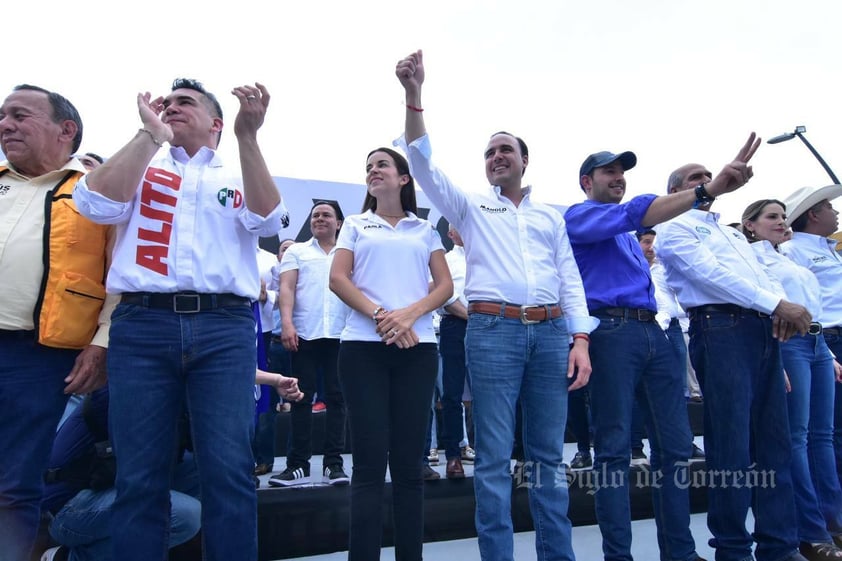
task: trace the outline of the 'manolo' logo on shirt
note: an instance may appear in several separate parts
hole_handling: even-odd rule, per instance
[[[508,209],[505,207],[487,207],[486,205],[482,204],[481,203],[480,208],[483,212],[490,213],[503,213],[507,212]]]
[[[243,203],[243,195],[238,189],[222,188],[217,194],[217,200],[222,206],[236,209],[241,207]]]

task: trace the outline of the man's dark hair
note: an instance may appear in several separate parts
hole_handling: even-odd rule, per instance
[[[213,94],[206,90],[202,83],[194,79],[182,78],[178,78],[173,81],[171,92],[180,89],[190,89],[198,92],[204,95],[209,102],[215,117],[223,118],[223,114],[221,106],[217,99]]]
[[[492,134],[491,137],[492,138],[499,135],[507,135],[515,138],[519,146],[522,156],[528,157],[529,153],[527,145],[523,139],[513,134],[506,131],[499,131]]]
[[[641,240],[643,236],[650,235],[657,235],[655,230],[653,229],[644,229],[636,232],[636,236],[639,242]]]
[[[326,205],[331,207],[334,211],[337,221],[342,222],[345,220],[344,215],[338,202],[336,201],[320,200],[316,200],[310,210],[309,215],[312,218],[313,211],[317,206]],[[341,223],[337,230],[336,235],[337,238],[341,227]]]
[[[53,110],[52,120],[56,123],[60,123],[66,120],[72,120],[77,126],[77,130],[73,140],[73,144],[71,148],[71,154],[75,153],[79,148],[81,144],[83,133],[83,124],[80,116],[74,105],[67,99],[61,95],[38,86],[27,84],[21,84],[14,87],[12,91],[18,91],[27,90],[40,92],[46,94]]]
[[[523,139],[506,131],[499,131],[492,134],[490,138],[500,135],[507,135],[513,137],[517,142],[522,156],[528,157],[528,147]],[[525,166],[521,174],[524,175],[526,170]]]
[[[825,201],[823,200],[809,208],[801,214],[792,222],[791,227],[794,232],[804,232],[808,226],[809,218],[809,212],[815,212],[820,210]]]
[[[408,162],[401,154],[389,148],[381,147],[373,150],[366,156],[366,160],[376,152],[383,152],[389,154],[393,159],[399,175],[408,175],[409,181],[401,187],[400,194],[400,198],[402,210],[411,212],[417,215],[417,201],[416,201],[414,180],[410,174]],[[376,211],[377,207],[377,199],[367,192],[363,204],[361,213],[369,210]]]
[[[91,152],[88,152],[83,155],[87,156],[95,160],[101,164],[105,163],[104,162],[104,159],[102,157],[95,153]]]

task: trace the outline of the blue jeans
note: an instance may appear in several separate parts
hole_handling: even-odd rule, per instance
[[[833,443],[836,465],[836,472],[841,485],[842,483],[842,384],[836,383],[834,391],[835,398],[834,405],[833,432]],[[837,357],[842,357],[842,338],[836,330],[832,333],[826,331],[822,334],[831,352]]]
[[[112,559],[120,559],[112,556],[112,545],[110,524],[112,507],[116,494],[115,488],[102,491],[82,490],[64,505],[54,517],[48,530],[56,542],[69,548],[68,561],[108,561]],[[171,548],[186,542],[196,535],[200,529],[201,505],[198,496],[196,464],[192,459],[186,459],[175,467],[173,478],[173,488],[170,492],[170,502],[171,506],[169,544]]]
[[[526,326],[516,319],[473,313],[469,316],[466,339],[466,357],[472,384],[476,455],[474,484],[477,507],[475,521],[482,561],[513,561],[513,528],[511,516],[512,478],[510,471],[510,458],[514,443],[516,404],[519,397],[522,408],[522,436],[526,462],[525,470],[529,475],[528,488],[530,509],[536,534],[536,551],[538,561],[574,560],[571,544],[571,523],[568,517],[568,487],[562,462],[567,405],[568,334],[564,317]]]
[[[437,351],[434,343],[422,343],[406,350],[378,342],[342,341],[339,352],[339,372],[350,424],[353,465],[350,500],[349,561],[375,561],[379,559],[383,530],[383,496],[387,463],[391,477],[395,559],[401,561],[421,561],[423,544],[424,482],[422,478],[422,456],[437,368]]]
[[[842,490],[836,475],[833,445],[833,412],[835,376],[832,356],[822,336],[796,335],[781,346],[784,367],[789,376],[792,389],[787,395],[792,451],[792,475],[798,519],[799,540],[803,542],[831,542],[830,533],[842,533]]]
[[[593,470],[597,488],[595,494],[596,513],[603,539],[603,552],[606,560],[631,560],[631,519],[629,497],[629,470],[633,408],[635,400],[640,409],[650,444],[650,469],[642,475],[661,478],[651,483],[658,542],[662,560],[696,560],[695,544],[689,528],[690,518],[688,489],[677,482],[686,478],[692,440],[684,395],[685,371],[680,368],[671,344],[663,330],[653,321],[643,321],[595,313],[601,323],[591,335],[590,353],[593,369],[589,385],[594,435],[595,456]]]
[[[34,343],[34,332],[16,332],[0,331],[0,561],[18,561],[28,559],[35,540],[40,521],[40,505],[44,487],[43,478],[58,422],[64,410],[67,397],[63,392],[65,385],[64,379],[71,371],[78,351],[48,348]]]
[[[461,458],[460,443],[463,437],[464,415],[462,398],[466,379],[467,371],[465,353],[465,337],[467,322],[458,317],[447,315],[442,318],[440,325],[440,352],[442,360],[442,438],[447,459]]]
[[[751,558],[753,539],[757,541],[755,556],[758,561],[778,561],[794,554],[798,546],[797,526],[790,465],[792,455],[783,372],[779,343],[772,336],[770,318],[751,313],[705,312],[691,314],[690,333],[690,356],[704,393],[704,435],[708,497],[708,524],[717,561],[743,561]],[[756,527],[753,535],[746,530],[745,523],[749,505],[753,511]]]
[[[189,314],[120,303],[112,316],[108,362],[110,393],[110,428],[117,464],[116,495],[112,519],[114,559],[145,561],[166,558],[170,528],[169,505],[170,475],[177,433],[177,422],[185,406],[190,417],[192,442],[202,487],[202,522],[205,560],[218,561],[236,559],[251,561],[257,558],[256,495],[252,474],[254,466],[251,444],[254,427],[254,380],[256,368],[255,319],[249,306],[235,306]]]

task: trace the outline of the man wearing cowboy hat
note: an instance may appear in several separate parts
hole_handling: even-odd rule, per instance
[[[820,316],[813,319],[823,325],[823,334],[828,346],[836,357],[842,357],[842,257],[835,251],[837,240],[830,237],[838,229],[838,213],[831,204],[831,200],[842,195],[842,185],[834,184],[819,188],[801,187],[784,200],[788,212],[787,223],[793,230],[793,238],[781,245],[781,251],[795,262],[811,270],[819,280],[822,292],[822,308]],[[834,421],[834,447],[838,473],[842,464],[842,389],[837,383],[835,392]]]

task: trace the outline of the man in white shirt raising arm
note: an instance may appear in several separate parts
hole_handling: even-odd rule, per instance
[[[467,269],[465,292],[469,314],[466,332],[466,358],[472,385],[476,450],[475,472],[476,520],[480,553],[484,561],[513,561],[510,460],[514,434],[516,402],[520,399],[524,418],[523,440],[529,474],[529,491],[536,531],[536,548],[541,559],[574,560],[571,542],[571,524],[567,516],[568,494],[562,462],[568,391],[586,385],[591,370],[587,335],[598,323],[588,315],[581,278],[569,244],[563,218],[554,208],[531,200],[531,186],[523,186],[522,178],[529,161],[526,142],[506,132],[492,135],[485,150],[486,175],[491,187],[481,192],[470,193],[457,188],[430,160],[431,150],[422,115],[421,90],[425,72],[420,50],[397,62],[396,73],[406,92],[406,137],[411,173],[433,204],[460,233],[464,241]]]

